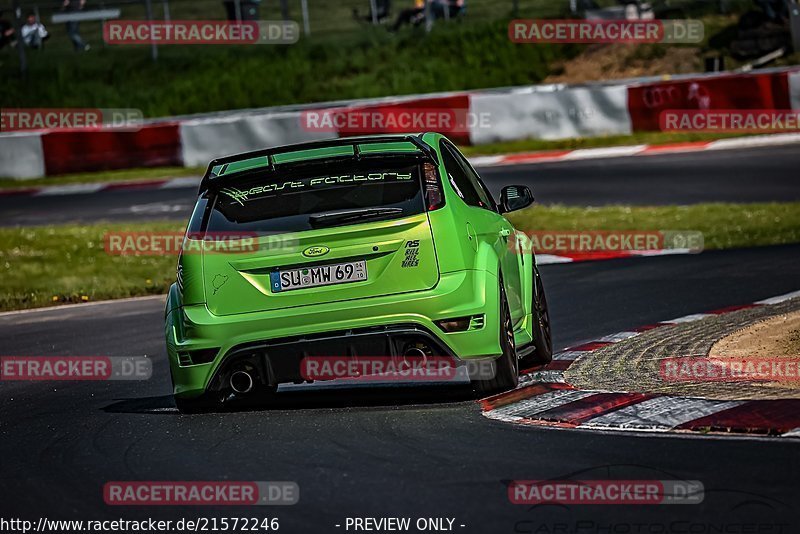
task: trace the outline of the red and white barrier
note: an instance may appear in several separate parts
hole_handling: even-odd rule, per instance
[[[622,81],[616,84],[598,84],[582,86],[555,85],[378,99],[333,104],[329,107],[266,109],[151,123],[134,130],[94,129],[0,134],[0,176],[31,178],[57,174],[137,167],[170,165],[203,166],[216,157],[272,146],[361,133],[391,133],[410,129],[388,123],[363,128],[352,126],[351,118],[376,117],[397,117],[406,114],[432,116],[436,111],[449,110],[454,119],[452,123],[430,128],[410,128],[411,131],[438,130],[460,143],[476,145],[533,138],[547,140],[629,134],[633,132],[660,130],[660,115],[664,110],[800,109],[800,66],[752,73],[686,76],[657,81]],[[307,120],[309,115],[320,110],[345,118],[344,124],[332,129],[317,128]]]
[[[470,129],[470,141],[475,145],[524,139],[543,139],[548,140],[615,135],[630,135],[632,130],[627,101],[628,97],[626,87],[622,86],[572,87],[551,86],[536,88],[526,88],[505,93],[474,94],[471,98],[471,114],[479,118],[487,117],[485,121],[475,121]]]
[[[795,110],[800,110],[800,70],[788,73],[788,79],[789,89],[791,104],[791,108]]]

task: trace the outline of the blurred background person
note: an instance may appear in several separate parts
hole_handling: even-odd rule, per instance
[[[7,45],[15,46],[15,31],[13,26],[11,22],[4,18],[4,13],[0,11],[0,50]]]
[[[415,25],[415,26],[424,20],[425,0],[413,0],[413,7],[401,11],[398,16],[395,22],[390,28],[392,31],[396,31],[405,24]]]
[[[76,51],[87,51],[90,49],[90,45],[84,42],[79,32],[79,27],[80,23],[77,21],[70,21],[66,23],[67,33]],[[85,7],[85,0],[64,0],[62,7],[63,10],[71,11],[76,13]]]
[[[431,6],[432,14],[435,19],[448,18],[454,18],[462,14],[466,7],[466,0],[431,0]]]
[[[44,41],[49,38],[49,34],[43,24],[39,22],[34,14],[30,13],[27,18],[26,23],[21,27],[20,31],[22,40],[25,45],[31,48],[38,49],[42,47]]]

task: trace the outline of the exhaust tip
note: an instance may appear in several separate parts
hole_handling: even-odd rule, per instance
[[[230,386],[233,391],[238,394],[244,394],[249,392],[253,389],[254,383],[252,376],[246,371],[235,371],[230,378]]]
[[[403,363],[408,366],[413,367],[413,364],[419,365],[423,365],[423,366],[427,364],[427,354],[423,348],[415,347],[408,347],[403,353]]]

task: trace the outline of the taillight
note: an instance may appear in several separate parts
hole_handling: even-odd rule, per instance
[[[428,211],[432,211],[441,208],[445,203],[444,197],[439,178],[436,166],[430,163],[425,163],[423,167],[424,175],[425,199]]]
[[[179,291],[182,293],[184,288],[183,283],[183,274],[182,257],[182,253],[178,255],[178,260],[176,270],[176,279]]]

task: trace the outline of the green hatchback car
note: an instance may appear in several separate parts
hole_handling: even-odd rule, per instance
[[[335,357],[356,358],[378,354],[394,357],[449,358],[459,363],[492,361],[492,372],[471,379],[475,389],[483,395],[516,387],[520,369],[550,362],[553,353],[546,297],[529,240],[521,238],[503,214],[531,206],[534,197],[526,186],[505,186],[497,203],[468,161],[448,139],[436,133],[345,138],[272,148],[213,160],[203,178],[178,261],[177,282],[171,286],[165,309],[166,341],[176,404],[182,412],[191,412],[238,398],[273,394],[279,385],[310,382],[301,368],[304,357]]]

